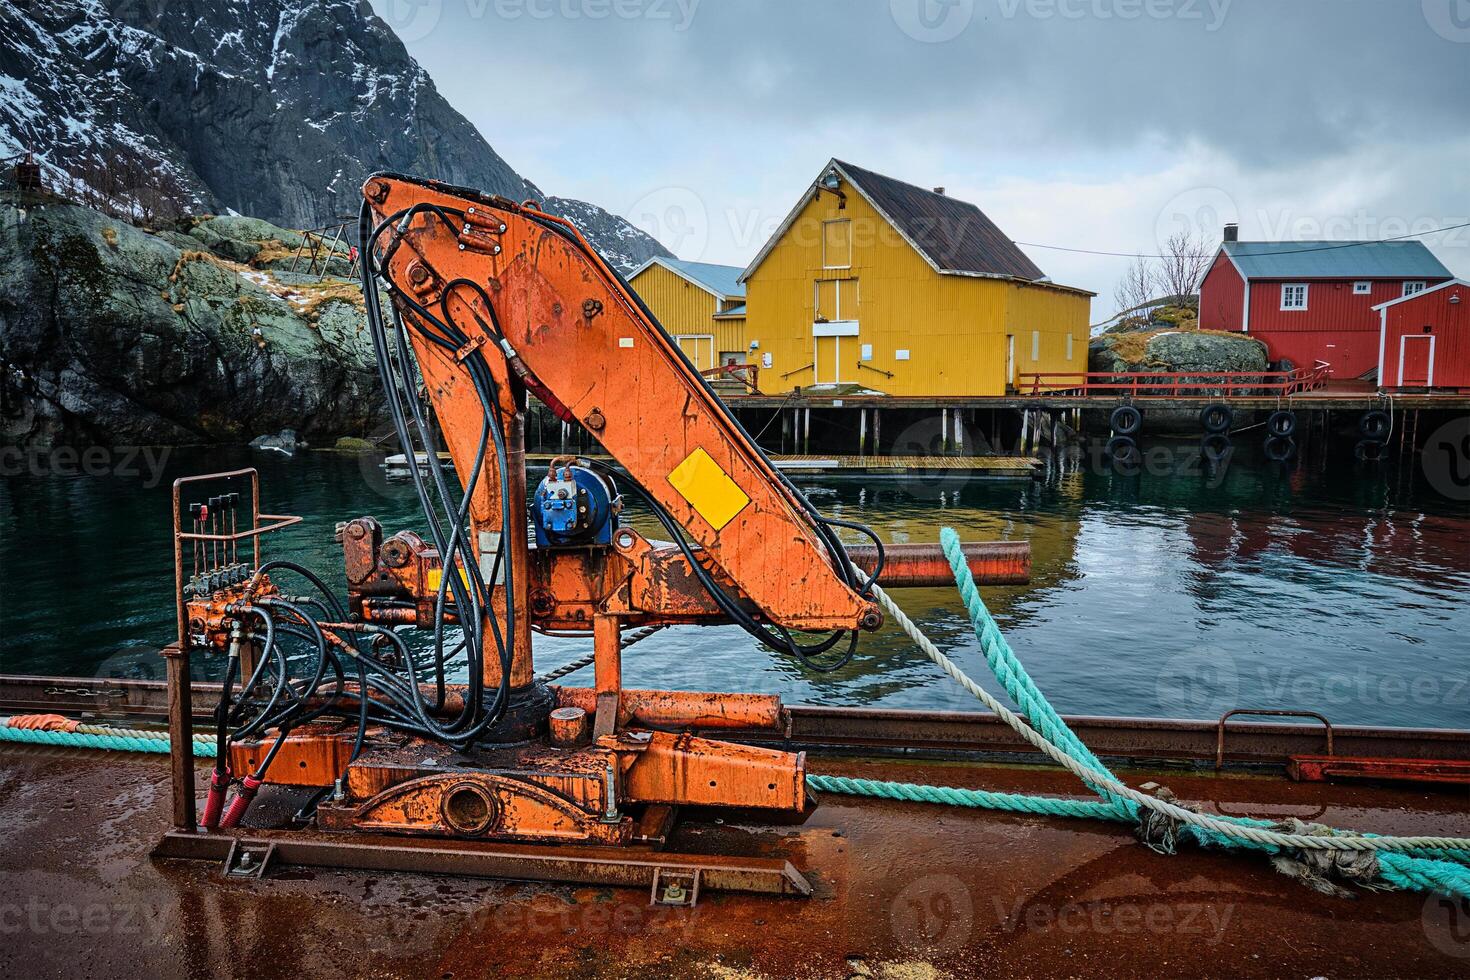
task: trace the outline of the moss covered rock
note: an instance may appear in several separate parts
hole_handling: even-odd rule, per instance
[[[361,432],[383,418],[384,407],[355,285],[339,281],[295,287],[229,257],[221,242],[246,240],[228,236],[286,233],[254,218],[211,218],[190,231],[152,234],[81,207],[59,204],[31,210],[23,223],[12,209],[0,207],[0,429],[16,443],[173,444],[244,440],[290,427],[318,441]]]

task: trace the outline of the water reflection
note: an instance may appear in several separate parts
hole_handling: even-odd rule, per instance
[[[1019,654],[1062,711],[1205,717],[1234,706],[1322,708],[1335,722],[1461,726],[1470,721],[1470,602],[1470,512],[1435,495],[1412,471],[1376,475],[1313,464],[1286,470],[1241,459],[1218,481],[1186,476],[1125,477],[1076,469],[1033,483],[983,481],[810,480],[804,486],[826,512],[871,523],[890,542],[936,542],[941,526],[954,526],[966,540],[1022,539],[1033,547],[1033,580],[1029,586],[988,588],[984,595]],[[390,530],[422,526],[410,489],[384,481],[374,463],[322,452],[280,456],[217,451],[172,454],[164,483],[150,491],[124,479],[11,477],[0,481],[0,671],[150,676],[153,649],[170,639],[171,616],[167,483],[177,475],[250,463],[261,467],[266,509],[306,515],[306,523],[277,537],[276,552],[341,576],[331,528],[340,519],[371,512]],[[666,630],[630,650],[625,669],[629,686],[767,691],[797,702],[966,710],[974,703],[914,652],[906,639],[891,626],[863,641],[856,661],[834,675],[816,675],[757,646],[736,628]],[[977,677],[985,671],[953,589],[907,590],[898,596],[917,621]],[[587,651],[588,640],[537,638],[536,665],[547,670]],[[656,537],[658,529],[649,516],[633,512],[631,522]]]

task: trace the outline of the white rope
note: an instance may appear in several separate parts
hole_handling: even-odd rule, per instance
[[[1131,788],[1106,775],[1086,767],[1037,732],[1024,720],[982,688],[937,648],[880,587],[874,584],[870,591],[882,607],[930,660],[1034,747],[1083,781],[1131,801],[1142,807],[1184,823],[1217,833],[1273,847],[1357,851],[1406,851],[1430,849],[1470,850],[1470,839],[1432,836],[1403,837],[1350,835],[1330,836],[1292,834],[1221,820],[1193,811]],[[853,565],[858,575],[867,574]]]

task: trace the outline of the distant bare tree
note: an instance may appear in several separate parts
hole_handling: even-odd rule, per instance
[[[146,226],[174,221],[188,214],[191,203],[182,188],[159,168],[126,154],[106,161],[92,161],[73,168],[70,174],[78,184],[74,191],[82,204],[129,222]]]
[[[1192,234],[1185,229],[1172,235],[1165,243],[1157,274],[1157,284],[1161,293],[1181,305],[1197,306],[1196,294],[1214,256],[1203,239]]]
[[[1116,286],[1114,298],[1118,313],[1126,313],[1144,306],[1157,297],[1160,287],[1159,269],[1152,263],[1140,255],[1133,260]]]

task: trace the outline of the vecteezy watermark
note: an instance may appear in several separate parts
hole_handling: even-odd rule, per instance
[[[478,17],[488,5],[499,19],[514,20],[524,17],[536,20],[640,20],[667,23],[677,32],[689,30],[702,0],[464,0],[472,17]]]
[[[634,936],[691,936],[703,915],[703,909],[611,901],[592,900],[572,903],[530,904],[503,904],[481,910],[475,916],[479,931],[491,930],[505,937],[519,937],[578,935],[584,939],[613,935]]]
[[[1423,16],[1430,27],[1435,33],[1446,40],[1458,43],[1470,43],[1470,0],[1421,0]]]
[[[504,21],[578,21],[633,20],[667,24],[676,32],[688,31],[702,0],[458,0],[470,21],[491,17]],[[433,32],[445,18],[445,0],[373,0],[376,12],[406,44],[421,40]]]
[[[1054,460],[1065,469],[1083,469],[1096,475],[1200,478],[1207,489],[1215,489],[1224,482],[1235,455],[1234,446],[1227,446],[1215,460],[1207,459],[1198,444],[1138,446],[1135,442],[1131,450],[1116,439],[1089,437],[1077,443],[1066,445],[1059,450],[1049,446],[1040,447],[1032,453],[1045,464]]]
[[[1167,253],[1169,241],[1182,234],[1192,240],[1217,241],[1225,223],[1238,223],[1238,209],[1231,195],[1219,187],[1209,186],[1188,189],[1175,194],[1160,210],[1155,221],[1155,241],[1161,254]]]
[[[1461,416],[1442,425],[1431,434],[1422,449],[1421,462],[1425,478],[1434,490],[1453,501],[1462,502],[1470,501],[1470,416]]]
[[[1453,897],[1435,894],[1426,899],[1421,915],[1421,924],[1427,940],[1435,949],[1447,956],[1463,959],[1470,959],[1470,899]]]
[[[1020,16],[1041,20],[1053,19],[1074,20],[1086,19],[1132,21],[1143,19],[1200,22],[1206,32],[1216,32],[1223,25],[1234,0],[995,0],[1002,18],[1010,20]]]
[[[108,447],[96,446],[81,448],[65,446],[46,449],[24,449],[14,446],[0,447],[0,476],[72,477],[85,476],[94,477],[141,478],[144,489],[152,489],[159,484],[171,452],[169,447]]]
[[[1087,19],[1104,21],[1175,20],[1200,23],[1206,32],[1217,32],[1224,23],[1234,0],[987,0],[1003,20],[1017,19],[1078,21]],[[890,14],[896,25],[909,37],[924,43],[940,43],[952,40],[968,29],[976,13],[976,0],[890,0]]]
[[[662,187],[644,194],[625,211],[624,217],[635,226],[657,240],[675,254],[697,260],[702,258],[709,243],[710,231],[709,214],[703,200],[693,190],[683,187]]]
[[[1000,895],[994,895],[992,901],[997,918],[1005,931],[1066,936],[1086,933],[1100,935],[1165,935],[1195,937],[1209,947],[1222,942],[1235,910],[1234,904],[1177,901],[1116,899],[1072,902],[1054,905],[1020,899],[1009,905]]]
[[[890,0],[890,14],[896,25],[907,35],[915,40],[926,43],[940,43],[951,40],[960,35],[969,26],[974,14],[975,0]]]
[[[1192,718],[1212,718],[1237,705],[1240,686],[1240,678],[1234,657],[1226,651],[1209,648],[1198,648],[1177,654],[1166,661],[1156,678],[1155,693],[1157,703],[1168,716]]]
[[[21,934],[71,936],[81,935],[94,936],[112,935],[145,937],[148,942],[157,942],[163,934],[165,924],[162,910],[128,903],[52,903],[33,896],[22,902],[0,903],[0,935],[11,936]]]
[[[947,951],[963,947],[970,937],[974,922],[974,904],[969,890],[962,880],[952,875],[938,874],[923,877],[910,883],[900,891],[890,904],[890,926],[893,938],[902,945],[913,948],[921,947],[931,951]]]
[[[407,44],[424,39],[439,25],[443,11],[442,0],[375,0],[374,8],[380,18],[385,21],[402,42]]]
[[[1352,704],[1368,706],[1380,705],[1395,707],[1449,707],[1470,708],[1470,671],[1431,674],[1400,670],[1378,674],[1363,666],[1352,671],[1302,672],[1291,666],[1258,665],[1255,669],[1260,690],[1268,703],[1324,707]]]

